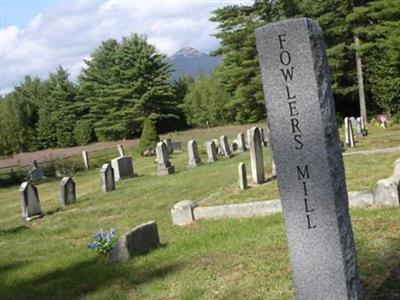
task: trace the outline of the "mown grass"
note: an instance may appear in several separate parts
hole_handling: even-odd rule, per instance
[[[140,158],[135,156],[134,167],[139,176],[117,183],[116,191],[105,194],[100,191],[98,169],[77,173],[74,177],[77,187],[77,203],[61,211],[58,201],[58,180],[50,179],[38,185],[43,210],[47,214],[44,218],[28,223],[21,220],[17,186],[0,189],[0,299],[256,299],[294,299],[283,218],[281,214],[262,218],[235,220],[202,221],[187,227],[180,228],[172,226],[169,209],[178,201],[190,199],[205,205],[263,200],[279,198],[276,181],[272,180],[268,183],[239,192],[237,181],[237,164],[242,161],[249,163],[248,153],[240,154],[229,160],[223,160],[188,170],[186,152],[171,157],[178,173],[171,176],[157,177],[154,158]],[[397,292],[400,249],[399,209],[364,209],[351,211],[362,281],[367,296],[388,299]],[[120,234],[148,220],[157,220],[162,246],[149,254],[134,258],[125,264],[108,265],[86,247],[97,229],[114,227]],[[391,175],[393,162],[399,154],[380,154],[376,155],[345,157],[346,175],[349,190],[370,189],[378,179]],[[270,171],[270,155],[268,149],[264,148],[266,171]],[[217,132],[199,132],[199,143]],[[234,137],[239,128],[234,127],[229,137]]]

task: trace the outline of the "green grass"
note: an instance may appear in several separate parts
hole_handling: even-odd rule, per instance
[[[58,201],[58,180],[50,179],[38,185],[42,207],[47,216],[29,223],[21,220],[20,203],[18,196],[18,186],[0,189],[0,299],[284,299],[294,298],[283,218],[281,214],[262,218],[234,220],[201,221],[184,228],[172,226],[169,209],[178,201],[190,199],[205,205],[254,201],[279,198],[276,181],[242,191],[238,190],[237,175],[237,164],[243,160],[250,171],[249,153],[237,155],[233,158],[187,170],[187,153],[173,154],[172,161],[178,172],[172,176],[156,177],[156,166],[151,158],[134,157],[134,169],[140,176],[117,183],[115,192],[105,194],[100,191],[98,169],[79,173],[74,176],[77,187],[77,203],[61,211]],[[380,299],[387,297],[394,291],[398,293],[400,245],[399,209],[375,209],[351,210],[362,281],[366,295]],[[139,224],[150,220],[157,220],[162,247],[148,254],[133,258],[127,264],[108,265],[86,247],[97,229],[114,227],[120,234]],[[378,179],[390,176],[393,169],[392,163],[400,154],[381,154],[377,155],[344,157],[348,190],[370,189]],[[199,143],[213,136],[218,136],[220,131],[204,130],[195,135]],[[264,148],[265,164],[268,173],[270,169],[270,153]],[[239,127],[225,128],[231,138],[239,131]]]

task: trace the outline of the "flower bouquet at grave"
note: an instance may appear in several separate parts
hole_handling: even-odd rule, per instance
[[[104,231],[106,230],[101,229],[97,231],[94,237],[94,242],[88,245],[88,248],[94,250],[103,256],[106,257],[116,244],[117,242],[117,237],[115,229],[112,228],[108,231]]]

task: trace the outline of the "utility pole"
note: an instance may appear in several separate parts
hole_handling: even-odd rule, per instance
[[[361,57],[357,49],[359,47],[360,43],[359,39],[355,34],[354,39],[354,40],[356,48],[355,54],[356,60],[356,65],[358,82],[359,96],[360,109],[360,113],[361,117],[363,117],[365,124],[365,128],[367,128],[367,117],[366,108],[365,95],[363,77],[362,64]]]

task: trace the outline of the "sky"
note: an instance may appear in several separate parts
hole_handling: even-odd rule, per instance
[[[131,32],[145,34],[149,42],[153,44],[162,52],[168,55],[172,55],[183,47],[192,47],[207,53],[219,45],[218,40],[211,35],[215,32],[216,24],[209,21],[212,11],[217,8],[232,4],[252,3],[248,0],[97,0],[0,0],[0,94],[12,91],[13,87],[23,81],[25,75],[37,76],[43,79],[47,77],[49,72],[53,71],[60,65],[67,69],[74,81],[84,65],[83,60],[89,58],[92,51],[104,40],[111,38],[119,40]]]

